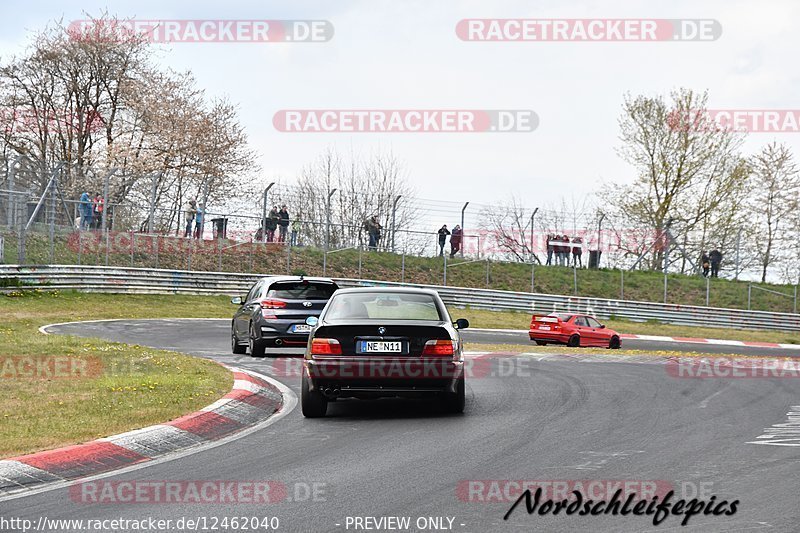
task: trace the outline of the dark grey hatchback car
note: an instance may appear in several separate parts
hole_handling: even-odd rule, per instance
[[[266,347],[302,347],[306,345],[311,328],[305,322],[308,317],[319,315],[334,292],[339,288],[333,280],[325,278],[307,278],[300,276],[266,277],[256,282],[244,298],[238,297],[231,299],[232,303],[240,306],[234,315],[231,326],[231,336],[232,352],[236,354],[245,354],[248,348],[252,356],[264,356]]]

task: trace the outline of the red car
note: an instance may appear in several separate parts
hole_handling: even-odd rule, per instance
[[[564,313],[553,313],[546,316],[536,315],[532,316],[529,332],[530,339],[539,345],[554,344],[564,344],[571,347],[587,346],[617,349],[621,347],[621,341],[618,333],[597,321],[594,317],[587,315]]]

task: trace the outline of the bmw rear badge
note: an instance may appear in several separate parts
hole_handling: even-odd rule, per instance
[[[308,301],[304,301],[302,305],[305,307],[311,307],[313,305],[312,302]]]
[[[380,335],[384,335],[386,332],[386,328],[382,326],[378,328],[378,331]]]

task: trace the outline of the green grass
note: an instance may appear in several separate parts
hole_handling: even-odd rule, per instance
[[[120,266],[282,274],[323,275],[323,255],[321,250],[308,247],[295,247],[288,254],[285,246],[273,244],[238,245],[232,241],[203,241],[202,245],[190,239],[168,238],[158,253],[151,239],[145,236],[136,237],[131,255],[130,233],[114,238],[108,258],[109,265]],[[429,284],[444,284],[442,258],[406,257],[404,274],[402,267],[402,255],[385,252],[365,252],[361,254],[361,268],[359,272],[359,251],[345,250],[328,255],[326,274],[332,277],[342,277]],[[658,272],[578,269],[578,295],[585,297],[663,302],[663,275]],[[105,265],[105,242],[97,239],[96,234],[85,232],[80,248],[75,233],[58,233],[51,260],[47,234],[30,232],[26,242],[26,263],[31,264],[68,264]],[[462,259],[450,259],[446,285],[530,292],[531,266],[526,264],[493,262],[488,265],[488,281],[486,261],[457,265]],[[755,284],[751,297],[751,309],[785,312],[793,312],[794,285]],[[687,305],[706,305],[706,279],[701,277],[672,274],[668,276],[668,303]],[[748,282],[713,278],[710,283],[709,306],[746,309],[748,300]],[[570,295],[574,293],[573,269],[566,267],[538,266],[535,270],[535,292]],[[16,262],[17,235],[6,231],[6,261]],[[781,292],[789,296],[781,296],[760,291],[759,287]],[[620,291],[624,274],[624,295]]]
[[[99,318],[206,316],[225,299],[126,297],[97,294],[58,293],[53,291],[30,291],[23,295],[0,297],[0,395],[0,457],[8,457],[82,442],[173,419],[208,405],[228,392],[232,384],[231,373],[214,362],[171,352],[77,337],[40,334],[37,328],[48,323]],[[69,369],[56,370],[55,361]],[[31,372],[37,363],[48,365]]]

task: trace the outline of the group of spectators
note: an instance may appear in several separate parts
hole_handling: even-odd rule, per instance
[[[453,228],[452,233],[447,227],[447,225],[443,225],[438,231],[439,256],[442,257],[444,254],[444,249],[448,235],[450,238],[450,257],[453,257],[461,250],[463,238],[463,232],[461,227],[458,224]]]
[[[202,238],[205,210],[205,205],[202,203],[198,206],[195,199],[190,199],[187,204],[187,207],[185,211],[185,229],[184,236],[185,238],[192,237],[196,239]],[[192,229],[194,225],[194,230]]]
[[[80,215],[79,224],[79,229],[83,230],[94,229],[100,229],[101,227],[104,208],[104,198],[100,193],[96,193],[93,199],[89,192],[83,192],[79,201],[79,211]]]
[[[258,241],[264,241],[270,243],[287,243],[291,246],[300,246],[299,238],[302,222],[298,219],[291,220],[287,205],[283,204],[280,208],[276,205],[271,209],[259,228],[256,233],[255,238]]]
[[[582,267],[582,238],[578,236],[571,238],[567,235],[547,234],[547,256],[546,265],[552,265]],[[555,263],[552,262],[555,256]]]
[[[705,277],[718,277],[719,271],[723,256],[721,252],[717,249],[715,249],[710,252],[703,252],[701,256],[702,274]]]

